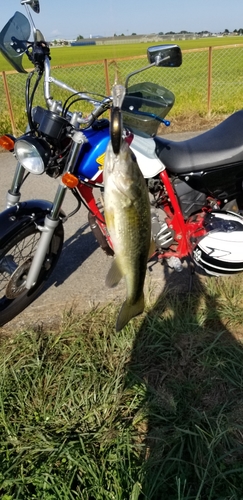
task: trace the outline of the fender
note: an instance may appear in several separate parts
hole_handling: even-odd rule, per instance
[[[45,216],[50,212],[52,207],[52,203],[48,201],[44,200],[30,200],[19,203],[14,206],[7,209],[0,214],[0,249],[6,245],[6,244],[19,230],[32,225],[36,223],[40,223],[44,221]],[[60,215],[62,219],[65,215],[62,211]]]

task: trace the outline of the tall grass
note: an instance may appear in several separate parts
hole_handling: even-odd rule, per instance
[[[242,322],[243,318],[242,297],[243,288],[241,278],[206,280],[201,283],[195,278],[193,291],[189,294],[181,294],[168,288],[156,305],[148,307],[146,314],[134,320],[119,335],[113,330],[118,309],[110,305],[81,315],[65,312],[60,330],[29,329],[1,340],[0,363],[0,493],[3,500],[29,499],[142,500],[200,500],[238,500],[242,498],[243,460],[243,371]]]

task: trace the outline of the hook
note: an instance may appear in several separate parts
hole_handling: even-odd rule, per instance
[[[123,126],[122,121],[122,116],[121,109],[117,106],[113,108],[112,107],[111,113],[110,128],[110,132],[111,142],[114,153],[114,154],[118,155],[119,154],[122,141]]]

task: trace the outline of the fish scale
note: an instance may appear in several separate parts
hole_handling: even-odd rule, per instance
[[[106,279],[106,285],[110,287],[116,286],[122,277],[126,279],[126,299],[119,313],[115,330],[120,331],[132,318],[144,311],[144,294],[143,289],[151,239],[151,228],[150,205],[146,183],[138,165],[135,157],[127,143],[123,140],[119,154],[115,155],[110,142],[108,146],[105,159],[104,172],[104,210],[107,227],[112,241],[115,254],[113,262]]]

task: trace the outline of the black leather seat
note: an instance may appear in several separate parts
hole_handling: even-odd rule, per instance
[[[191,139],[179,142],[169,140],[165,138],[155,137],[156,149],[156,154],[170,172],[177,174],[182,174],[188,172],[194,172],[214,167],[218,165],[224,166],[239,162],[243,162],[243,109],[232,115],[214,128]]]

